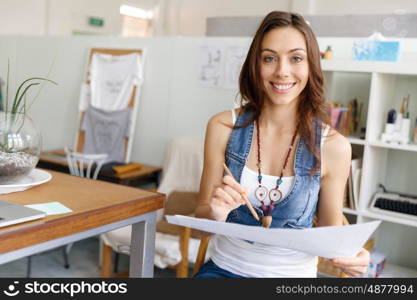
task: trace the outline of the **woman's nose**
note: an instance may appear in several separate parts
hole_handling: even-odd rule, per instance
[[[290,73],[290,66],[288,63],[284,61],[280,61],[277,65],[274,76],[275,75],[277,77],[288,77]]]

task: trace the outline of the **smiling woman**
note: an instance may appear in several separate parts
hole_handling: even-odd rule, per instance
[[[287,104],[296,99],[297,99],[307,84],[309,71],[307,58],[306,43],[303,36],[297,29],[290,27],[283,27],[271,31],[266,34],[262,43],[260,72],[268,98],[275,104]],[[288,42],[284,44],[280,43],[284,40]]]
[[[342,225],[342,207],[344,187],[349,173],[351,150],[349,142],[341,135],[328,126],[323,89],[323,75],[321,70],[318,44],[311,29],[300,15],[286,12],[272,12],[264,18],[255,35],[240,74],[239,85],[241,100],[241,109],[219,113],[210,119],[206,132],[204,165],[200,188],[199,203],[195,213],[199,217],[254,226],[278,228],[300,229],[312,227],[313,219],[316,214],[319,226]],[[317,257],[298,251],[260,244],[220,235],[211,238],[211,260],[201,268],[195,277],[317,277]],[[356,257],[336,259],[332,262],[351,276],[356,276],[366,271],[369,260],[369,253],[363,249]],[[245,202],[247,197],[261,219],[255,219]],[[232,175],[223,176],[223,162],[230,170]]]

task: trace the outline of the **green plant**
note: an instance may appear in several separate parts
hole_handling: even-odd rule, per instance
[[[49,82],[58,85],[55,81],[45,78],[41,77],[32,77],[25,80],[20,84],[16,92],[10,111],[9,112],[8,106],[9,98],[8,100],[9,92],[9,63],[8,65],[7,76],[6,87],[5,110],[6,113],[16,114],[17,113],[26,113],[38,96],[39,92],[33,99],[28,108],[27,107],[26,98],[26,94],[31,87],[38,85],[43,81]],[[39,82],[32,82],[37,81]]]
[[[0,142],[0,151],[7,152],[14,152],[14,145],[7,141],[9,133],[18,134],[23,126],[25,121],[25,116],[39,95],[41,88],[30,103],[28,105],[27,94],[30,89],[44,82],[48,82],[57,85],[56,82],[47,78],[39,77],[31,77],[23,81],[18,87],[12,101],[9,106],[9,65],[8,65],[6,85],[6,95],[4,105],[4,122],[2,128],[0,128],[0,133],[3,138]]]

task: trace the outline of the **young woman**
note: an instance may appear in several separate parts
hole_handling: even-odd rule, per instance
[[[326,124],[327,118],[323,93],[323,76],[320,65],[319,48],[313,32],[300,15],[284,12],[271,12],[265,17],[255,35],[240,74],[240,91],[242,102],[241,109],[219,113],[210,119],[206,130],[204,168],[201,181],[199,204],[196,213],[198,217],[262,227],[262,222],[255,219],[250,212],[241,194],[245,192],[259,216],[271,222],[270,228],[290,228],[299,229],[313,227],[313,216],[317,215],[317,226],[342,225],[342,201],[351,161],[351,148],[347,139]],[[204,265],[195,277],[317,277],[317,257],[298,251],[260,244],[216,234],[211,239],[211,260]],[[369,253],[363,248],[355,257],[332,259],[333,264],[352,277],[362,274],[366,271],[369,261]],[[222,176],[225,161],[233,176]]]

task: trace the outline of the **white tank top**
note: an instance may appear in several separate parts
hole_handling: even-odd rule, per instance
[[[220,235],[214,235],[210,240],[210,248],[211,258],[216,265],[235,274],[247,277],[317,277],[317,257],[300,251],[257,243],[249,243],[243,240],[231,237]],[[254,192],[258,185],[257,180],[258,173],[244,165],[241,177],[240,184],[250,190],[248,198],[253,205],[259,207],[260,203],[255,197]],[[294,181],[294,176],[283,177],[280,187],[284,197],[289,193]],[[262,184],[269,189],[275,188],[277,177],[263,174]],[[329,130],[329,126],[325,126],[322,137],[321,144],[323,146],[323,141]],[[232,109],[233,124],[235,123],[236,117]],[[269,199],[265,199],[265,204],[269,204]]]

